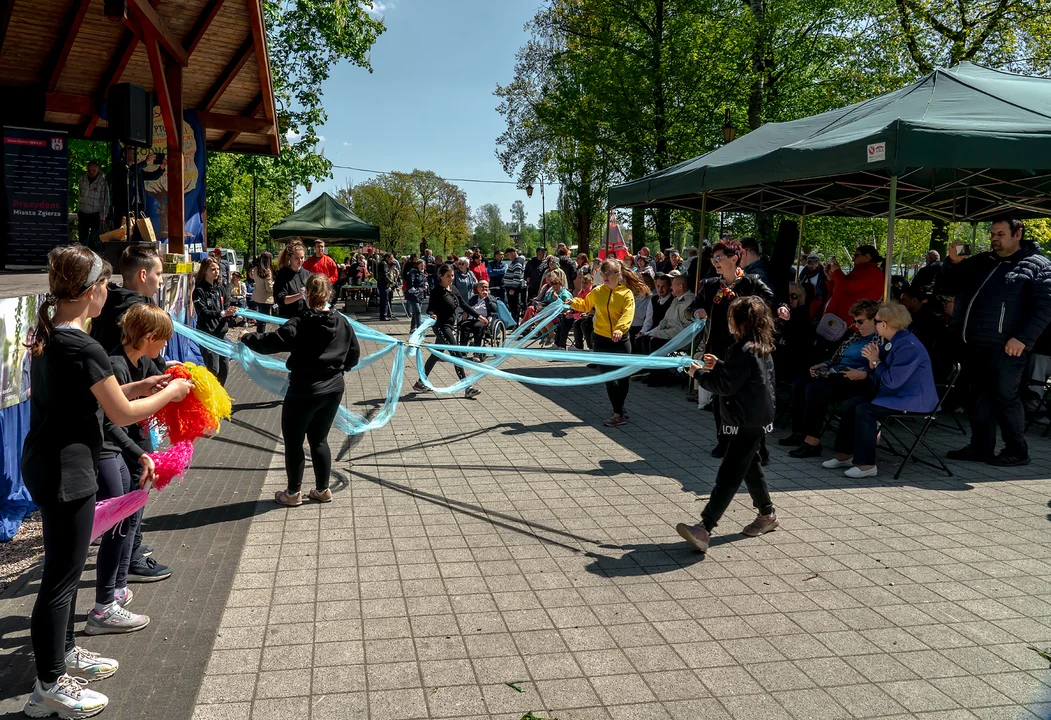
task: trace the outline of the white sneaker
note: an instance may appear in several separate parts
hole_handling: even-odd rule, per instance
[[[104,613],[98,613],[93,610],[88,612],[85,628],[85,634],[90,635],[117,634],[134,632],[142,629],[149,625],[151,619],[147,616],[135,614],[122,607],[118,602],[114,602]]]
[[[85,650],[77,646],[66,657],[67,674],[75,678],[79,678],[92,682],[112,676],[119,669],[119,663],[113,659],[105,658],[96,653]]]
[[[33,691],[22,710],[30,718],[43,718],[55,715],[63,719],[75,719],[92,717],[102,712],[108,704],[108,699],[105,695],[85,688],[86,680],[63,674],[50,689],[45,690],[38,679],[35,683]]]
[[[839,460],[835,458],[828,459],[822,463],[822,467],[829,469],[835,469],[853,465],[853,459],[849,458],[845,460]]]
[[[849,478],[857,479],[864,478],[873,477],[877,475],[877,468],[874,466],[866,470],[862,470],[857,467],[852,467],[845,471],[844,475]]]

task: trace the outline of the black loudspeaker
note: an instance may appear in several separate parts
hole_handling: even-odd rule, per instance
[[[123,21],[127,16],[127,4],[126,0],[104,0],[104,15],[111,20]]]
[[[120,83],[110,87],[108,98],[108,119],[111,137],[128,145],[147,148],[153,145],[153,107],[152,94],[141,87],[130,83]]]

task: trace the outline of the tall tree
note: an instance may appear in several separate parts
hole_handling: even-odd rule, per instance
[[[512,221],[516,226],[516,232],[521,233],[524,229],[526,225],[526,213],[524,203],[522,200],[518,199],[512,203],[511,212]]]
[[[506,245],[510,240],[499,206],[494,203],[488,203],[479,207],[474,216],[475,228],[475,243],[486,252],[492,252]]]

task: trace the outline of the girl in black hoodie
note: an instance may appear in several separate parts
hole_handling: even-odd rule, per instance
[[[701,516],[701,522],[695,525],[678,524],[675,529],[685,540],[702,552],[708,551],[711,530],[716,526],[743,481],[758,512],[756,519],[742,530],[744,535],[757,536],[775,529],[778,523],[758,454],[765,434],[771,430],[774,419],[774,324],[771,311],[762,298],[755,296],[735,298],[728,306],[727,321],[733,339],[723,359],[705,353],[703,367],[707,372],[697,376],[700,386],[717,396],[722,426],[718,430],[727,440],[727,449],[717,474],[715,486]],[[691,374],[703,366],[695,362]]]
[[[328,435],[341,403],[344,390],[343,374],[357,364],[360,354],[357,338],[349,323],[335,311],[326,309],[332,293],[330,281],[323,275],[311,275],[304,289],[308,309],[270,333],[255,333],[244,335],[240,341],[253,351],[265,354],[290,352],[286,365],[290,373],[289,386],[282,408],[282,432],[285,448],[285,465],[289,488],[275,493],[275,501],[282,505],[297,506],[302,504],[301,488],[305,467],[304,438],[309,445],[315,479],[315,489],[308,493],[309,500],[326,503],[333,499],[329,484],[332,463]]]
[[[463,301],[458,291],[451,289],[454,278],[454,267],[446,262],[440,266],[437,275],[438,282],[430,296],[427,312],[435,321],[434,329],[435,337],[438,343],[452,345],[457,344],[457,336],[454,329],[457,319],[456,313],[458,309],[480,322],[484,326],[488,324],[488,319],[482,318],[476,310]],[[424,373],[429,375],[440,358],[432,353],[424,365]],[[413,389],[417,394],[430,391],[420,380],[414,384]],[[480,394],[480,390],[472,386],[466,389],[465,397],[472,398]],[[465,378],[465,372],[460,366],[454,366],[457,377],[461,380]],[[458,358],[463,355],[454,353]]]
[[[225,338],[228,330],[228,319],[237,311],[220,281],[220,268],[217,262],[211,258],[206,258],[201,263],[200,268],[195,278],[195,287],[192,297],[197,318],[197,330],[217,338]],[[225,357],[201,348],[201,352],[205,367],[216,376],[221,386],[225,384],[229,371],[229,359]]]

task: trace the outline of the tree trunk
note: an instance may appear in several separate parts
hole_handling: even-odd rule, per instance
[[[632,229],[632,252],[637,254],[646,243],[645,209],[636,207],[632,209],[631,225]]]
[[[930,240],[929,249],[938,251],[943,258],[947,253],[947,246],[949,238],[949,228],[947,223],[941,220],[933,220]]]
[[[654,86],[654,112],[655,150],[654,160],[657,170],[664,168],[667,163],[668,146],[667,133],[666,104],[663,71],[663,37],[665,6],[664,0],[656,0],[653,33],[652,74]],[[661,248],[669,247],[671,239],[671,214],[669,209],[662,208],[656,211],[655,223],[658,242]]]

